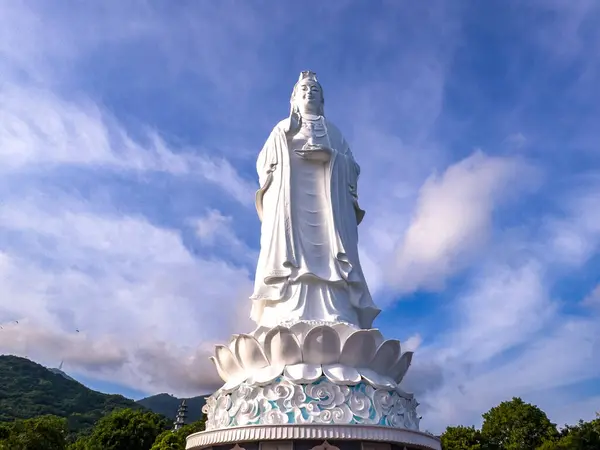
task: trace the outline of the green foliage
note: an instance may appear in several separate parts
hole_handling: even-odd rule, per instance
[[[183,399],[177,398],[168,394],[164,393],[141,399],[136,402],[150,410],[163,415],[171,420],[175,419],[178,409]],[[205,398],[207,395],[185,399],[188,407],[188,418],[191,423],[202,419],[202,408],[206,402]]]
[[[119,395],[108,395],[93,391],[79,383],[52,372],[46,368],[27,359],[13,356],[0,355],[0,422],[31,418],[46,415],[52,415],[68,418],[68,429],[73,433],[89,430],[97,420],[109,412],[119,408],[142,408],[133,401]]]
[[[125,409],[113,412],[99,420],[90,435],[82,438],[69,447],[69,450],[150,450],[156,439],[163,431],[168,429],[170,423],[162,416],[155,413],[129,409]]]
[[[554,425],[550,422],[545,413],[535,406],[525,403],[520,398],[514,398],[510,401],[504,402],[483,414],[484,421],[481,431],[471,427],[458,426],[447,428],[441,437],[442,449],[447,450],[600,450],[600,414],[596,419],[589,422],[580,421],[577,425],[567,426],[559,433]]]
[[[185,450],[186,438],[190,434],[205,430],[205,418],[201,420],[185,426],[174,432],[170,431],[166,431],[159,435],[151,449],[152,450]]]
[[[65,450],[67,443],[67,423],[66,419],[48,415],[32,419],[19,420],[6,424],[2,425],[0,433],[0,449],[5,450]]]
[[[448,427],[442,435],[441,438],[442,448],[445,450],[478,450],[482,449],[481,442],[481,433],[473,427],[455,426],[457,427]]]
[[[537,449],[540,450],[596,450],[600,449],[600,418],[588,422],[580,421],[576,426],[567,426],[561,433],[560,440],[546,442]]]
[[[483,415],[484,421],[481,433],[489,449],[510,450],[516,450],[535,449],[540,446],[546,441],[555,441],[559,435],[555,424],[551,423],[545,413],[536,406],[524,402],[519,398],[514,398],[510,401],[503,402]]]

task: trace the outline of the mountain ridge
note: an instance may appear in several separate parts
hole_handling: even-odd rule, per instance
[[[191,423],[199,420],[203,417],[202,408],[206,403],[205,397],[209,396],[210,394],[187,398],[178,398],[166,393],[161,393],[138,400],[137,403],[153,411],[171,419],[174,420],[177,413],[177,411],[183,400],[186,400],[187,410],[187,423]]]
[[[23,357],[11,355],[0,355],[0,422],[24,419],[50,414],[67,418],[71,432],[80,432],[91,428],[99,418],[116,409],[128,408],[137,409],[147,409],[174,420],[182,400],[168,394],[158,394],[135,401],[119,394],[107,394],[90,389],[61,370],[49,368]],[[205,402],[204,396],[185,399],[188,406],[188,424],[202,417],[201,409]]]

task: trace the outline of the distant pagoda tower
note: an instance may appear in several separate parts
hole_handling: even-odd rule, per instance
[[[173,431],[177,431],[178,430],[186,424],[187,414],[187,406],[185,398],[180,405],[177,412],[176,418],[175,418]]]

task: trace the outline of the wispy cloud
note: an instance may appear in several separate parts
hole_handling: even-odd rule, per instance
[[[595,307],[596,307],[600,306],[600,284],[598,284],[584,299],[582,303],[584,306]]]
[[[200,375],[195,380],[195,387],[206,390],[215,382],[214,372],[208,360],[207,345],[215,339],[224,339],[241,324],[229,311],[239,307],[250,288],[250,275],[246,270],[219,260],[205,260],[194,257],[184,246],[178,231],[159,228],[140,218],[99,216],[85,211],[85,204],[73,209],[55,198],[52,210],[60,206],[65,209],[58,215],[43,210],[45,206],[25,203],[3,205],[0,212],[0,226],[4,234],[14,236],[14,243],[4,242],[1,289],[3,299],[0,318],[11,327],[3,327],[2,351],[26,352],[47,362],[49,356],[67,361],[76,368],[92,371],[97,366],[82,349],[100,348],[98,358],[104,358],[104,341],[111,341],[111,351],[118,354],[122,365],[135,367],[139,376],[144,376],[139,367],[149,368],[148,363],[135,358],[151,350],[155,356],[165,349],[165,343],[179,348],[179,354],[185,359],[185,348],[194,355],[193,347],[205,349],[194,365]],[[123,381],[135,387],[136,378],[128,375]],[[168,385],[174,389],[191,389],[188,385]],[[218,326],[207,323],[207,316],[215,319]],[[163,386],[173,382],[163,378]],[[89,346],[94,339],[98,344]]]
[[[452,305],[448,330],[417,354],[415,373],[406,380],[416,390],[423,393],[425,423],[436,429],[447,423],[481,423],[480,414],[491,406],[512,396],[520,395],[537,402],[552,413],[559,406],[552,397],[565,395],[572,386],[600,377],[600,369],[591,362],[600,352],[600,327],[596,310],[586,310],[583,315],[565,310],[573,301],[554,297],[555,277],[581,268],[586,261],[581,258],[560,258],[564,251],[552,247],[557,234],[562,235],[565,231],[553,227],[554,234],[544,231],[547,223],[555,223],[551,216],[539,222],[540,229],[533,236],[507,233],[498,246],[503,249],[480,256],[471,284]],[[573,239],[597,239],[598,233],[592,236],[585,226],[590,221],[578,206],[582,201],[582,189],[577,189],[577,195],[560,199],[572,214],[561,216],[566,230],[578,230],[571,235]],[[589,405],[586,409],[578,412],[573,408],[567,416],[563,411],[560,416],[563,421],[573,422],[582,416],[592,416],[594,411]],[[443,381],[435,384],[422,384],[423,374],[442,374]],[[581,306],[590,307],[597,287],[581,300]],[[588,195],[595,195],[599,186],[591,184],[587,186]]]
[[[251,193],[256,183],[243,179],[226,159],[210,156],[195,149],[173,149],[153,130],[148,130],[143,143],[133,139],[114,117],[89,100],[67,101],[46,90],[5,85],[0,92],[0,156],[3,162],[0,171],[9,172],[37,169],[48,170],[59,165],[84,166],[134,172],[154,172],[193,177],[216,184],[243,204],[251,204]]]
[[[521,161],[509,158],[489,157],[479,151],[466,159],[448,168],[441,177],[431,176],[424,184],[420,190],[415,213],[401,243],[397,253],[395,263],[390,266],[390,275],[403,292],[412,292],[420,288],[442,289],[445,281],[471,261],[475,256],[480,256],[493,229],[493,212],[508,195],[515,196],[522,184],[520,181],[525,177],[530,180],[536,173]]]

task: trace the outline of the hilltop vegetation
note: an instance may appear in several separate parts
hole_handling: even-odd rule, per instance
[[[51,415],[67,419],[68,428],[71,433],[76,433],[90,428],[102,417],[113,410],[126,408],[139,409],[144,408],[135,402],[120,395],[109,395],[94,391],[76,381],[69,379],[25,358],[13,356],[0,355],[0,421],[11,421],[15,419],[27,419],[40,416]]]
[[[59,371],[53,371],[27,359],[14,356],[0,355],[0,450],[184,450],[185,438],[188,434],[204,429],[204,420],[198,420],[173,433],[170,428],[181,400],[166,394],[160,394],[136,402],[119,395],[108,395],[90,389]],[[201,408],[204,402],[203,396],[187,400],[190,421],[201,418]]]

